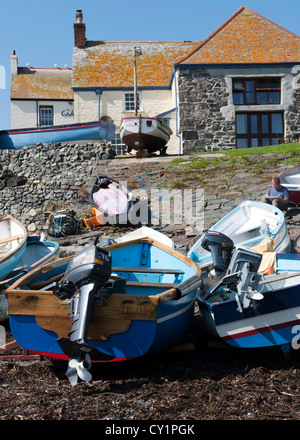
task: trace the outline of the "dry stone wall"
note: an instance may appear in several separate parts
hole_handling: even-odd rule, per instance
[[[81,198],[80,187],[89,189],[97,174],[103,159],[113,159],[115,152],[103,142],[86,144],[64,143],[38,144],[32,147],[27,147],[17,150],[0,150],[0,216],[8,214],[20,219],[27,227],[30,232],[39,232],[46,228],[46,220],[49,214],[49,207],[52,201],[61,206],[78,203]]]

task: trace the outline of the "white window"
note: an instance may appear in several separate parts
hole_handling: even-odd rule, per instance
[[[126,153],[127,151],[127,146],[124,144],[123,144],[121,139],[119,133],[115,133],[114,139],[112,140],[111,144],[113,148],[116,152],[117,155],[122,155]]]
[[[40,106],[39,109],[40,126],[42,127],[45,126],[52,126],[53,124],[53,107],[51,106]]]
[[[134,105],[134,93],[132,92],[126,92],[124,95],[124,110],[127,111],[133,111],[135,110]],[[137,109],[140,110],[141,97],[141,93],[139,91],[138,94],[138,102]]]

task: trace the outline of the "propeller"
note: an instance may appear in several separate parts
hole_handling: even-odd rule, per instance
[[[66,374],[72,386],[76,385],[78,381],[78,377],[82,380],[87,382],[91,380],[92,379],[92,375],[91,374],[88,370],[91,366],[91,360],[90,356],[86,353],[84,361],[78,361],[78,360],[74,358],[69,361],[67,373]]]
[[[259,292],[255,290],[251,290],[247,292],[247,297],[251,299],[252,300],[260,301],[261,300],[264,298],[264,295]]]

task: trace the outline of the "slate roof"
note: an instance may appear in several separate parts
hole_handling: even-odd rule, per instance
[[[174,63],[190,52],[199,45],[199,42],[185,42],[181,41],[165,42],[143,41],[127,41],[119,42],[101,41],[96,42],[88,41],[85,49],[74,48],[73,55],[73,87],[133,87],[134,83],[133,62],[134,46],[139,47],[142,51],[142,55],[137,58],[137,81],[139,87],[168,87]]]
[[[24,99],[69,100],[73,100],[74,96],[72,88],[72,68],[32,68],[18,67],[18,75],[11,75],[11,99]]]
[[[188,64],[204,64],[257,63],[267,63],[300,62],[300,37],[246,7],[241,7],[224,23],[188,55],[181,59],[179,63]]]

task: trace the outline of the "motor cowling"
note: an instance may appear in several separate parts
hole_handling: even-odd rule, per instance
[[[96,246],[97,245],[92,245],[78,252],[69,264],[62,282],[67,284],[72,283],[78,288],[87,284],[94,283],[96,287],[100,287],[107,282],[111,274],[112,269],[111,256],[107,250]]]
[[[72,385],[77,384],[77,375],[84,380],[90,380],[91,376],[87,370],[90,366],[90,356],[96,349],[87,343],[89,325],[96,295],[108,281],[111,275],[112,268],[111,257],[110,253],[106,250],[95,244],[81,250],[68,265],[63,281],[61,284],[61,290],[73,293],[70,300],[70,307],[71,329],[69,334],[69,338],[60,337],[57,341],[63,351],[69,358],[69,366],[67,375]],[[112,289],[104,289],[105,300],[112,293]],[[104,358],[110,358],[110,356],[103,354]]]
[[[227,236],[219,232],[215,231],[207,231],[202,240],[201,244],[204,249],[212,253],[214,275],[217,276],[225,272],[229,264],[231,258],[232,252],[234,245],[233,241]]]

